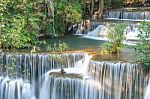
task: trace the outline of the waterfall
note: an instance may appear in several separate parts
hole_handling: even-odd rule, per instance
[[[98,37],[102,36],[103,38],[103,36],[106,37],[108,30],[106,27],[107,26],[101,25],[100,24],[97,28],[92,31],[88,32],[87,36]]]
[[[129,40],[134,41],[138,41],[139,40],[138,35],[140,32],[136,24],[131,24],[127,26],[124,31],[126,32],[124,34],[126,38],[126,41],[131,41]]]
[[[143,99],[144,92],[142,91],[144,87],[147,83],[147,79],[144,79],[144,76],[142,72],[139,68],[140,68],[139,66],[135,64],[125,63],[120,63],[102,62],[94,62],[96,61],[89,63],[89,73],[93,78],[95,81],[99,82],[100,86],[101,86],[100,89],[102,91],[101,93],[102,97],[107,96],[104,98],[98,98],[101,99]]]
[[[93,86],[95,83],[94,82],[87,79],[81,78],[74,78],[73,76],[70,78],[61,76],[63,77],[58,77],[47,75],[46,74],[45,82],[44,80],[43,86],[41,90],[40,97],[39,99],[44,99],[42,98],[47,99],[98,99],[98,92],[97,94],[98,90],[95,86],[95,89]]]
[[[2,92],[5,91],[5,94],[8,95],[9,91],[13,91],[12,95],[14,93],[18,95],[18,97],[23,97],[22,94],[24,94],[30,91],[32,94],[32,96],[38,97],[41,86],[44,79],[43,76],[46,72],[52,69],[57,69],[62,67],[67,68],[76,66],[78,62],[83,63],[85,62],[85,57],[87,57],[87,54],[85,53],[73,53],[55,54],[8,54],[4,53],[0,55],[0,68],[3,70],[2,77],[0,77],[0,87]],[[29,84],[23,83],[24,81],[30,83],[30,85],[33,87],[29,88]],[[17,98],[20,99],[31,99],[30,97],[26,97],[28,98]],[[13,79],[10,80],[6,77],[9,76]],[[2,97],[4,97],[4,94],[1,94],[0,92],[1,96]],[[7,97],[5,98],[1,98],[0,99],[8,99]],[[21,88],[17,90],[19,91],[16,91],[16,88]],[[29,91],[25,89],[30,89]],[[15,98],[10,98],[13,99],[17,99]],[[32,99],[35,99],[33,97]],[[7,83],[10,82],[9,84]],[[10,90],[7,89],[9,88]],[[16,97],[15,95],[14,97]]]
[[[120,15],[120,11],[112,11],[114,10],[110,11],[106,10],[104,13],[104,18],[113,18],[111,19],[115,18],[119,19]]]
[[[150,99],[150,79],[149,82],[148,86],[146,90],[146,95],[145,93],[144,99]]]
[[[107,25],[98,25],[94,30],[89,32],[82,37],[85,38],[97,40],[100,40],[109,41],[108,34],[109,32],[109,28],[111,28],[111,26],[108,27]],[[138,25],[136,24],[130,24],[125,28],[124,33],[125,39],[123,43],[129,45],[135,45],[139,40],[138,35],[140,32],[138,28]]]
[[[54,71],[51,71],[47,73],[41,89],[40,95],[40,99],[89,99],[143,99],[144,97],[143,87],[147,85],[147,80],[142,71],[138,65],[136,64],[127,63],[123,63],[119,62],[119,63],[108,62],[104,62],[90,61],[87,70],[88,68],[87,75],[90,76],[86,79],[83,78],[85,77],[79,78],[75,76],[70,77],[66,77],[62,75],[57,76],[53,75],[49,75],[51,74],[49,73]]]
[[[146,11],[148,12],[145,12],[145,18],[148,20],[150,20],[150,12]]]
[[[49,77],[49,75],[47,75],[45,80],[43,84],[43,86],[41,90],[40,98],[38,99],[82,99],[80,98],[79,98],[80,92],[79,94],[80,90],[79,91],[80,87],[82,87],[82,84],[80,80],[80,79],[63,78],[61,77]]]
[[[120,10],[106,10],[104,11],[104,15],[103,15],[105,19],[111,19],[124,20],[139,21],[143,21],[141,20],[148,21],[150,20],[150,11],[133,11],[135,10],[131,11],[133,10],[129,11],[124,10],[120,9],[122,10],[118,9]]]
[[[139,65],[131,63],[116,62],[100,62],[91,60],[91,56],[86,53],[75,53],[53,54],[9,54],[3,53],[5,54],[1,54],[0,63],[1,68],[2,66],[3,73],[0,77],[0,99],[145,99],[149,99],[149,88],[150,84],[148,84],[149,79],[150,75],[143,72],[143,71]],[[63,66],[65,73],[60,73],[61,66]],[[147,94],[144,93],[146,89],[147,89]]]
[[[98,25],[100,26],[97,26],[94,30],[87,33],[84,37],[86,38],[95,39],[104,40],[108,40],[107,36],[108,34],[108,27],[107,27],[103,25]]]
[[[32,86],[28,83],[23,82],[23,81],[22,79],[12,80],[7,77],[6,78],[0,77],[0,99],[34,99],[34,96],[32,96],[31,87]]]
[[[78,28],[75,34],[76,35],[83,35],[83,32],[84,28],[81,23],[80,25],[79,23]]]

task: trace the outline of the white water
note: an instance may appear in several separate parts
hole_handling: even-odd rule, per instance
[[[34,96],[31,95],[33,95],[31,89],[31,85],[29,83],[25,83],[22,79],[12,80],[7,77],[6,78],[2,77],[0,77],[0,99],[34,99]]]
[[[52,72],[54,72],[59,73],[61,69],[52,69],[50,72],[46,73],[44,83],[43,81],[43,86],[41,88],[39,99],[81,99],[79,98],[75,97],[79,95],[72,96],[74,95],[72,94],[78,94],[78,92],[70,91],[75,89],[75,87],[72,87],[78,83],[82,84],[83,83],[79,79],[75,80],[77,79],[65,78],[61,77],[61,76],[57,78],[58,77],[54,77],[52,76],[51,78],[49,74]],[[80,60],[76,62],[75,61],[74,67],[70,68],[64,68],[64,70],[66,73],[67,74],[79,74],[85,77],[84,78],[86,77],[86,72],[89,62],[91,58],[92,57],[87,54],[85,54],[85,57]],[[66,87],[63,86],[69,86],[70,89],[66,90]],[[71,93],[70,96],[67,96],[67,94],[68,94]],[[79,87],[81,86],[76,86]],[[60,94],[59,92],[60,90]]]
[[[111,11],[105,11],[104,13],[104,17],[105,19],[120,20],[125,20],[128,21],[126,20],[131,21],[150,21],[150,11],[130,11],[116,10],[111,10],[113,11],[109,10]]]
[[[88,32],[86,36],[99,37],[105,37],[106,39],[108,32],[108,28],[107,27],[103,25],[99,25],[97,28],[92,31]]]
[[[150,80],[148,86],[146,89],[146,93],[144,97],[144,99],[150,99]]]
[[[0,65],[3,70],[5,70],[3,74],[4,75],[0,77],[0,99],[38,99],[41,87],[44,79],[43,75],[49,70],[54,69],[61,68],[61,66],[69,68],[76,66],[77,66],[78,62],[81,63],[82,63],[82,67],[84,67],[84,65],[87,61],[88,55],[84,53],[67,53],[63,54],[2,54],[0,60]],[[10,70],[6,70],[8,69],[12,69],[9,67],[10,68],[5,68],[8,66],[13,66],[14,71],[16,75],[12,75],[15,76],[11,79],[5,76],[11,75]],[[26,83],[26,81],[30,82],[30,84],[28,83]],[[77,71],[80,70],[81,72],[81,69],[77,69]],[[90,59],[89,57],[88,61],[88,63]]]
[[[16,60],[16,67],[22,68],[26,72],[22,72],[18,68],[17,75],[19,77],[11,79],[8,77],[0,76],[0,99],[123,99],[144,99],[144,94],[143,88],[148,85],[146,77],[139,68],[141,68],[135,64],[126,63],[100,62],[94,61],[90,61],[91,58],[92,57],[85,53],[72,53],[68,54],[62,54],[61,57],[66,56],[65,63],[65,69],[66,75],[74,75],[72,76],[60,76],[55,76],[55,74],[48,75],[52,72],[59,73],[60,69],[59,69],[63,64],[59,63],[58,54],[16,54],[15,56],[11,54],[6,54],[2,55],[2,59],[0,62],[2,62],[3,66],[7,66],[6,64],[12,63],[10,58],[14,57]],[[28,78],[27,70],[30,66],[31,73]],[[149,96],[149,92],[147,92],[145,97]],[[79,78],[75,76],[80,74]],[[148,86],[147,90],[150,88]]]
[[[78,28],[75,34],[76,35],[85,35],[83,34],[82,34],[84,27],[81,25],[84,23],[80,23],[82,24],[79,24]]]
[[[124,35],[125,33],[126,41],[131,41],[129,40],[133,41],[131,40],[135,41],[138,41],[139,40],[138,35],[140,33],[136,25],[134,24],[131,25],[126,27],[125,31]]]
[[[88,76],[88,79],[75,78],[73,77],[69,78],[64,76],[55,77],[55,75],[49,75],[49,73],[53,72],[57,72],[60,70],[53,70],[49,72],[44,76],[46,76],[42,86],[39,99],[143,99],[143,96],[144,92],[140,92],[145,85],[147,81],[146,79],[143,79],[143,76],[138,76],[142,74],[138,70],[138,65],[134,64],[126,63],[120,63],[102,62],[90,61],[90,64],[89,64],[87,69],[88,71],[86,76]],[[66,74],[72,73],[76,74],[80,74],[81,72],[81,71],[77,72],[77,70],[73,71],[73,67],[71,71],[66,69],[65,68]],[[86,71],[87,70],[82,68],[82,72]]]
[[[133,24],[129,25],[125,28],[124,33],[125,39],[123,43],[129,45],[137,45],[135,44],[139,41],[138,34],[140,33],[138,29],[136,24]],[[107,27],[103,25],[98,25],[100,26],[97,26],[94,30],[89,32],[82,37],[85,38],[97,40],[109,41],[109,40],[107,36],[109,32],[109,31],[108,27]],[[79,35],[78,33],[77,35]]]
[[[87,54],[86,55],[85,53],[83,58],[79,60],[74,63],[74,67],[70,67],[64,68],[64,71],[68,74],[81,74],[82,76],[86,76],[87,71],[86,71],[90,60],[91,58],[91,56]],[[59,72],[62,70],[60,69],[51,69],[49,73],[52,72]]]
[[[108,28],[106,26],[102,25],[98,25],[94,30],[89,32],[82,37],[85,38],[97,40],[101,40],[108,41],[107,34],[108,36]]]

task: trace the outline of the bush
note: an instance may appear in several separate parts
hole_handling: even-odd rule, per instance
[[[64,33],[66,32],[67,24],[70,23],[77,23],[81,21],[82,16],[81,12],[82,14],[82,3],[79,2],[79,0],[70,0],[72,1],[64,0],[56,0],[54,1],[55,15],[54,20],[56,31],[56,33]]]
[[[145,22],[142,22],[140,25],[139,29],[140,33],[138,34],[139,40],[139,42],[136,47],[137,51],[136,50],[137,54],[136,53],[137,56],[137,61],[140,62],[141,62],[141,63],[144,67],[144,69],[150,69],[150,24]]]
[[[24,1],[15,1],[7,0],[2,2],[2,11],[1,18],[2,26],[1,30],[0,39],[3,48],[21,48],[28,47],[33,44],[33,45],[36,44],[39,31],[39,25],[40,17],[33,12],[38,12],[34,9],[36,8],[33,2],[28,1],[22,2]]]
[[[114,26],[110,28],[110,30],[108,34],[108,39],[111,41],[107,43],[103,43],[105,44],[101,45],[102,51],[107,50],[104,52],[108,51],[109,53],[116,54],[119,52],[120,52],[121,46],[122,48],[122,43],[124,39],[124,30],[126,26],[126,24],[122,23],[118,23],[120,24],[115,24]]]
[[[67,43],[63,42],[62,42],[57,43],[59,44],[55,43],[52,45],[48,45],[47,47],[47,51],[57,51],[63,53],[61,52],[65,51],[69,49],[69,45]]]

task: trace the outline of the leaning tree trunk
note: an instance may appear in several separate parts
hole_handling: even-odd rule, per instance
[[[102,17],[104,6],[104,0],[99,0],[99,8],[98,12],[99,14],[99,18],[103,18]]]

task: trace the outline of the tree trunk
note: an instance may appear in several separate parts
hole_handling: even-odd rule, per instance
[[[99,17],[102,18],[103,11],[104,7],[104,0],[99,0],[99,7],[98,14],[99,12]]]
[[[90,15],[92,16],[93,15],[94,7],[94,1],[96,0],[92,0],[91,3],[91,8]]]

